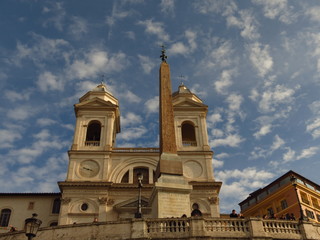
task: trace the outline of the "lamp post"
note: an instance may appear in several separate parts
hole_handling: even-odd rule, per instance
[[[28,238],[28,240],[32,240],[36,235],[39,228],[42,223],[43,222],[35,217],[39,216],[35,213],[33,213],[31,218],[27,218],[25,221],[24,230],[25,230],[25,234]]]
[[[142,218],[142,210],[141,195],[141,190],[143,185],[142,182],[143,178],[143,174],[139,172],[137,175],[138,181],[139,194],[138,197],[138,205],[137,212],[135,214],[135,218]]]
[[[294,187],[296,195],[298,202],[300,213],[300,215],[299,220],[303,221],[308,220],[307,216],[306,218],[303,212],[299,197],[297,189],[297,179],[293,174],[290,179],[291,182]]]

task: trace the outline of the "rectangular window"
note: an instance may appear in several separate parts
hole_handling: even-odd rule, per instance
[[[286,200],[285,199],[281,201],[281,209],[283,210],[287,208],[288,206]]]
[[[310,204],[308,198],[307,194],[303,192],[300,191],[301,200],[303,203]]]
[[[33,210],[34,208],[34,202],[29,202],[28,209],[29,210]]]
[[[313,211],[308,210],[306,209],[305,211],[308,218],[315,219],[315,217]]]
[[[54,198],[52,209],[52,213],[55,214],[59,214],[60,210],[61,201],[60,198],[56,198],[55,200]]]
[[[274,215],[274,212],[272,207],[271,207],[267,209],[268,215],[270,216]]]
[[[320,215],[318,213],[317,216],[317,221],[320,222]]]
[[[311,199],[312,201],[313,206],[318,209],[320,209],[320,207],[317,199],[312,197]]]

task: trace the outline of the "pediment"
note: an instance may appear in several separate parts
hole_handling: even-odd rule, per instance
[[[176,107],[206,107],[208,106],[200,102],[195,101],[191,99],[186,98],[184,99],[178,99],[175,101],[173,101],[173,106]]]
[[[76,109],[77,108],[86,107],[116,107],[118,106],[114,104],[110,101],[106,101],[102,99],[95,97],[97,98],[90,99],[86,101],[80,102],[82,103],[75,104]]]
[[[136,209],[138,205],[138,198],[132,198],[134,199],[130,199],[123,202],[119,203],[113,207],[116,208],[118,210],[132,208]],[[142,207],[148,207],[149,205],[149,200],[147,198],[143,197],[141,199],[141,203]]]
[[[123,202],[119,203],[113,207],[115,211],[119,212],[120,213],[134,213],[137,211],[138,205],[138,197],[136,198],[130,199]],[[141,209],[143,214],[149,213],[151,212],[151,208],[149,205],[149,199],[142,197],[141,200]]]

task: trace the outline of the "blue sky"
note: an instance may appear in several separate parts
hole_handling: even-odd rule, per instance
[[[120,101],[122,131],[117,137],[118,147],[158,147],[158,71],[162,44],[166,45],[174,92],[181,80],[210,107],[207,117],[210,145],[215,153],[213,161],[215,179],[223,182],[220,198],[221,211],[227,213],[251,193],[291,169],[319,184],[320,120],[320,1],[253,0],[239,1],[225,0],[173,1],[169,0],[155,1],[131,0],[105,1],[101,0],[87,1],[71,0],[65,1],[5,0],[0,2],[0,62],[0,163],[0,192],[47,192],[58,191],[56,182],[65,180],[68,160],[67,151],[71,145],[75,120],[73,106],[83,94],[96,86],[101,80],[103,75],[108,88]]]

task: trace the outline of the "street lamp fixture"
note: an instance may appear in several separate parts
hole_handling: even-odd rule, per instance
[[[294,187],[296,194],[296,196],[297,198],[300,211],[300,215],[299,220],[303,221],[307,221],[309,219],[304,215],[303,211],[300,201],[297,189],[297,179],[293,174],[290,179],[291,182]]]
[[[25,221],[25,227],[24,225],[25,234],[28,238],[28,240],[32,240],[36,235],[39,228],[42,223],[43,222],[35,217],[39,216],[35,213],[33,213],[31,218],[27,218]]]
[[[143,175],[140,171],[137,175],[138,181],[139,194],[138,197],[138,205],[137,212],[135,214],[135,218],[142,218],[142,209],[141,194],[141,190],[143,185],[142,182],[143,178]]]

